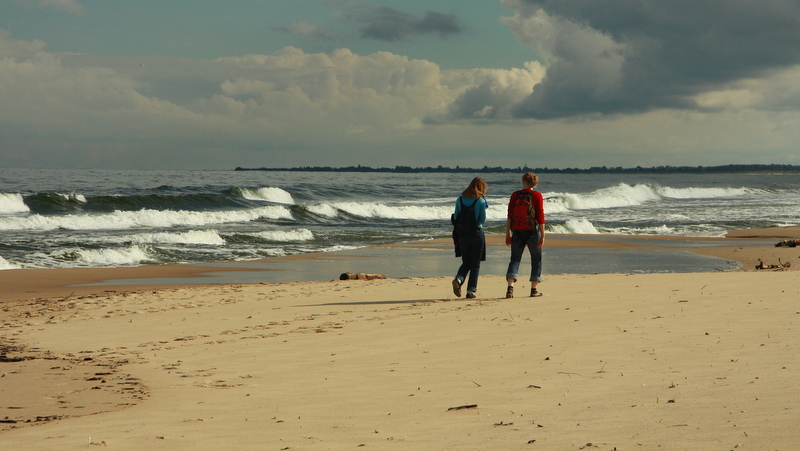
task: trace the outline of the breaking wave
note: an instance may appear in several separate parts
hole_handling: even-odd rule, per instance
[[[248,189],[240,189],[242,197],[249,200],[266,201],[282,204],[294,205],[295,201],[290,193],[280,188],[274,187],[265,187],[254,190]]]
[[[204,226],[214,224],[239,223],[249,222],[259,219],[292,219],[291,213],[287,208],[280,206],[268,206],[249,210],[215,211],[206,212],[159,210],[117,211],[112,213],[91,215],[87,214],[79,215],[48,216],[36,214],[23,217],[12,217],[0,218],[0,230],[53,230],[57,229],[76,230],[120,230],[147,227]]]
[[[14,264],[9,262],[6,260],[1,256],[0,257],[0,270],[15,269],[19,269],[20,267]]]
[[[584,194],[569,193],[547,193],[545,201],[545,210],[549,213],[559,213],[574,210],[585,210],[636,206],[665,199],[702,199],[734,197],[755,194],[754,190],[745,188],[681,188],[659,187],[646,184],[630,185],[623,183]]]
[[[314,239],[313,233],[307,229],[296,229],[298,230],[284,231],[276,230],[259,232],[251,235],[261,239],[272,242],[297,242],[310,241]]]
[[[146,263],[156,263],[157,259],[150,255],[148,251],[144,246],[134,245],[127,248],[119,249],[66,249],[52,256],[54,259],[70,261],[77,266],[101,267],[114,266],[131,266]]]
[[[6,214],[25,213],[30,211],[29,207],[25,203],[21,194],[15,193],[0,193],[0,214]]]

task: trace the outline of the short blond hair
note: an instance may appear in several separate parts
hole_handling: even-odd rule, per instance
[[[531,188],[537,187],[539,179],[537,175],[536,175],[531,172],[527,172],[529,173],[525,173],[522,177],[522,180],[525,184]]]

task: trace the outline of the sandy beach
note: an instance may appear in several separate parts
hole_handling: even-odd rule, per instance
[[[461,450],[519,449],[664,450],[783,450],[796,449],[800,375],[797,358],[800,281],[800,250],[762,243],[800,237],[800,228],[740,231],[691,251],[742,263],[741,270],[695,273],[637,274],[548,274],[540,287],[544,297],[504,299],[505,279],[497,274],[481,276],[477,299],[454,298],[448,277],[235,284],[228,283],[88,285],[103,280],[201,276],[206,269],[195,266],[1,271],[0,449],[35,450],[102,448],[126,450],[194,449],[335,450],[356,449]],[[597,247],[611,253],[637,246],[636,242],[550,236],[546,246]],[[503,253],[500,237],[492,237],[491,246]],[[758,259],[777,268],[755,270]]]

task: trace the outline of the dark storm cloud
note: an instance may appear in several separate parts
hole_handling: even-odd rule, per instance
[[[659,108],[695,108],[692,96],[744,78],[761,76],[772,70],[790,67],[800,63],[800,0],[517,0],[512,6],[523,20],[543,11],[549,16],[549,22],[561,32],[554,43],[516,32],[520,37],[550,57],[546,79],[534,87],[534,93],[518,106],[516,114],[522,117],[559,117],[589,113],[641,112]],[[578,34],[594,34],[597,41],[606,41],[595,49],[575,49],[582,41]],[[509,20],[513,28],[522,24]]]
[[[365,5],[359,5],[341,15],[347,19],[356,21],[365,24],[359,31],[362,38],[389,41],[401,40],[411,35],[436,33],[443,38],[462,32],[462,28],[456,16],[428,10],[423,18],[418,18],[410,14],[388,7],[373,7]]]

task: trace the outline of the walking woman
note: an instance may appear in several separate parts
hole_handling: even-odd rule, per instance
[[[511,196],[508,207],[508,215],[506,229],[506,245],[511,247],[511,257],[506,276],[508,285],[506,294],[506,298],[512,298],[522,256],[527,246],[531,256],[531,269],[530,278],[531,286],[530,297],[537,297],[543,295],[536,288],[541,281],[542,261],[542,251],[545,235],[545,219],[542,194],[533,190],[538,185],[538,177],[530,172],[523,175],[521,181],[523,189],[515,192]]]
[[[469,274],[466,298],[475,298],[477,289],[480,266],[481,261],[485,260],[485,240],[483,227],[486,217],[487,203],[485,199],[487,188],[486,182],[481,177],[475,177],[457,200],[453,217],[462,263],[452,283],[454,295],[461,298],[461,288]]]

